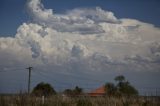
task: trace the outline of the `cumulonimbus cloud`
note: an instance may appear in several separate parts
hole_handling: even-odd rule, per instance
[[[157,71],[160,67],[159,68],[160,55],[159,51],[160,33],[160,29],[151,24],[132,19],[119,19],[115,17],[113,12],[108,11],[104,10],[99,7],[91,8],[78,8],[71,10],[66,11],[66,13],[62,14],[55,14],[52,9],[45,9],[43,5],[40,0],[28,0],[27,4],[28,12],[32,19],[29,23],[23,23],[17,30],[16,37],[0,38],[0,59],[9,57],[9,59],[5,59],[3,62],[4,65],[13,65],[17,63],[25,64],[29,63],[39,65],[49,65],[53,64],[62,66],[68,64],[72,65],[73,62],[81,62],[78,64],[81,68],[85,64],[79,64],[83,62],[86,63],[84,67],[88,70],[99,70],[103,71],[105,68],[109,67],[114,70],[118,69],[113,66],[119,67],[120,66],[123,71],[128,65],[139,66],[140,62],[146,65],[149,65],[153,68],[146,69],[142,66],[133,70],[142,70]],[[151,66],[154,64],[154,67]]]

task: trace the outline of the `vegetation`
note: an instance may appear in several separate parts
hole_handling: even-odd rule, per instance
[[[64,90],[63,94],[64,93],[66,95],[70,96],[74,96],[81,95],[83,93],[83,89],[77,86],[72,90],[73,89],[68,89]]]
[[[41,82],[42,83],[37,84],[36,87],[35,86],[32,92],[32,95],[39,96],[50,96],[56,94],[56,92],[52,86],[50,84]]]
[[[160,104],[159,97],[124,97],[118,98],[120,97],[99,97],[95,98],[89,97],[65,97],[58,95],[56,95],[48,97],[45,98],[44,102],[42,102],[42,98],[40,97],[28,95],[19,94],[21,95],[4,96],[0,96],[0,106],[160,106]]]
[[[35,86],[32,92],[32,95],[23,94],[15,95],[0,95],[0,106],[160,106],[160,97],[152,97],[142,96],[138,96],[138,91],[127,81],[123,75],[115,77],[116,84],[110,83],[106,83],[105,87],[106,89],[106,96],[98,97],[92,97],[85,95],[83,95],[83,89],[77,86],[73,89],[67,89],[62,92],[66,95],[62,95],[58,94],[50,84],[41,82]]]
[[[105,87],[106,91],[106,94],[110,96],[127,96],[125,95],[129,96],[134,95],[138,95],[138,91],[127,81],[126,81],[124,76],[122,75],[115,77],[115,81],[118,82],[117,85],[115,85],[112,83],[106,83]]]
[[[112,96],[116,95],[117,91],[117,89],[113,83],[106,83],[105,87],[106,95],[111,96]]]

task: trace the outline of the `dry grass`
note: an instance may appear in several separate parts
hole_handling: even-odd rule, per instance
[[[0,106],[160,106],[160,98],[158,97],[119,97],[121,98],[113,97],[78,97],[70,97],[54,96],[45,98],[44,103],[42,102],[42,98],[38,97],[30,96],[20,94],[22,95],[4,96],[0,96]]]

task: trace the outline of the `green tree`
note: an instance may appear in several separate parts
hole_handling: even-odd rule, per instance
[[[76,86],[73,91],[75,95],[78,95],[82,93],[83,91],[83,89],[77,86]]]
[[[41,82],[42,83],[37,84],[34,88],[32,92],[33,95],[40,96],[48,96],[56,94],[56,92],[52,86],[50,84]]]
[[[74,96],[79,95],[83,93],[83,89],[77,86],[73,89],[68,89],[64,90],[64,92],[63,93],[69,96]]]
[[[117,81],[118,82],[116,86],[117,87],[117,91],[119,92],[116,92],[122,95],[138,95],[138,91],[127,81],[126,81],[124,76],[122,75],[115,77],[115,81]]]
[[[73,95],[73,90],[69,89],[65,89],[63,93],[66,95],[70,96]]]
[[[112,83],[106,83],[105,86],[106,94],[109,96],[116,96],[131,95],[138,95],[138,90],[137,90],[127,81],[126,80],[124,76],[122,75],[118,75],[120,76],[116,76],[114,80],[117,82],[119,82],[115,85]]]
[[[106,95],[111,96],[116,95],[117,88],[116,87],[113,83],[106,83],[105,85],[105,89]]]
[[[117,76],[115,77],[115,81],[118,81],[120,84],[120,82],[124,82],[125,81],[125,77],[122,75]]]
[[[138,95],[138,91],[131,85],[130,84],[128,81],[127,82],[123,82],[119,88],[120,93],[123,95]]]

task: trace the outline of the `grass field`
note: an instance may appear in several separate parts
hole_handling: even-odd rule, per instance
[[[57,96],[53,96],[45,98],[44,97],[44,102],[43,99],[41,97],[37,97],[33,96],[24,95],[20,94],[22,95],[1,95],[0,98],[0,106],[160,106],[160,97],[118,97],[120,98],[116,97],[71,97]]]

